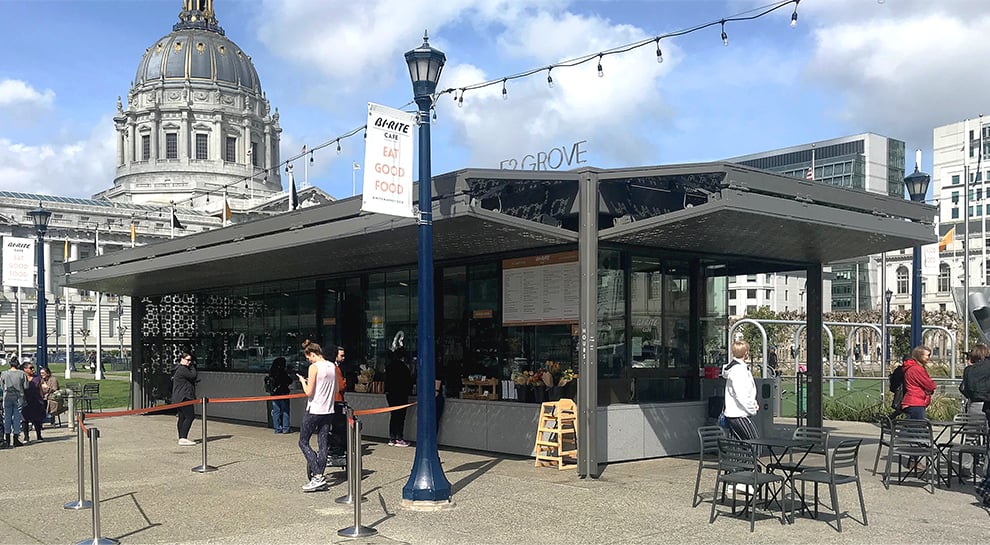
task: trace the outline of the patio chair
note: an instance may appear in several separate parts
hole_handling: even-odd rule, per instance
[[[701,503],[702,499],[699,493],[702,474],[703,469],[718,469],[718,440],[726,437],[725,430],[719,426],[702,426],[697,429],[700,442],[699,461],[693,499],[692,500],[692,507],[696,507]]]
[[[958,454],[957,462],[960,469],[962,468],[962,458],[965,453],[973,457],[973,463],[971,474],[974,486],[976,482],[976,474],[977,460],[982,459],[985,464],[990,456],[990,443],[988,435],[988,422],[985,414],[973,413],[960,413],[956,415],[953,433],[953,438],[959,441],[947,444],[947,460],[949,468],[949,476],[947,484],[951,487],[951,479],[953,470],[952,461],[953,455]],[[957,476],[961,485],[964,481],[961,471]]]
[[[876,475],[879,461],[881,454],[884,448],[889,448],[890,444],[890,438],[892,431],[894,420],[889,416],[885,415],[880,417],[879,423],[880,429],[879,439],[872,472],[874,476]]]
[[[87,412],[92,412],[92,404],[95,400],[99,405],[100,412],[102,412],[102,404],[100,401],[100,392],[99,394],[100,384],[97,382],[93,383],[85,383],[82,390],[83,400],[87,406]]]
[[[938,449],[933,440],[931,423],[927,420],[907,419],[902,419],[894,421],[883,482],[884,486],[889,489],[889,480],[892,461],[896,455],[899,464],[903,463],[903,458],[907,457],[914,465],[909,467],[908,471],[900,476],[898,482],[902,482],[906,478],[912,474],[926,482],[931,486],[931,493],[934,494],[935,485],[939,477],[939,463],[940,457]],[[922,459],[927,464],[923,470],[918,470],[917,465]]]
[[[785,480],[783,476],[760,472],[756,446],[734,439],[718,439],[718,473],[715,484],[710,519],[709,523],[714,523],[717,515],[716,511],[717,503],[714,499],[718,494],[719,486],[729,484],[750,486],[752,493],[749,497],[747,506],[750,510],[750,520],[751,532],[755,531],[755,514],[756,508],[764,498],[763,491],[770,485],[776,483],[782,487]],[[784,509],[781,505],[781,524],[786,522]],[[732,508],[733,515],[735,513],[736,495],[733,493]],[[767,509],[769,512],[769,502],[764,502]]]
[[[818,484],[828,484],[831,502],[831,509],[835,514],[836,530],[841,533],[841,522],[842,512],[839,508],[837,490],[838,485],[852,483],[856,484],[861,510],[863,526],[868,525],[864,499],[859,472],[858,455],[862,440],[845,440],[841,442],[832,450],[830,458],[827,464],[828,469],[805,471],[792,476],[792,496],[795,492],[794,481],[809,482],[814,483],[815,507],[815,518],[818,518]],[[793,516],[794,502],[791,503],[791,515]]]
[[[816,465],[806,458],[803,462],[795,461],[793,451],[789,454],[789,461],[769,464],[767,468],[771,471],[782,469],[788,473],[828,469],[828,447],[829,433],[825,428],[804,426],[796,428],[792,434],[792,439],[812,442],[813,446],[808,452],[808,456],[815,455],[821,455],[821,464]]]

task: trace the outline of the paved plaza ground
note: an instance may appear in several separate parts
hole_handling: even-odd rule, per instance
[[[102,535],[128,543],[276,543],[549,544],[755,543],[986,543],[990,534],[990,516],[967,485],[936,489],[934,496],[916,484],[894,485],[887,491],[870,471],[876,446],[877,427],[863,423],[826,422],[833,430],[833,444],[842,438],[861,437],[867,439],[861,457],[869,527],[844,517],[842,534],[827,524],[832,515],[823,514],[823,521],[800,517],[791,526],[758,514],[755,533],[750,534],[748,520],[722,515],[711,525],[708,521],[714,474],[708,470],[703,477],[704,503],[690,507],[697,464],[692,456],[610,464],[597,479],[579,479],[573,471],[534,467],[532,459],[441,449],[444,472],[452,484],[454,507],[442,512],[420,512],[400,509],[401,491],[409,476],[415,449],[390,447],[373,439],[365,441],[362,522],[380,531],[376,537],[351,540],[337,536],[337,530],[353,523],[353,508],[333,501],[348,490],[342,479],[326,492],[303,494],[304,466],[295,434],[277,435],[262,427],[211,421],[208,461],[219,471],[203,474],[190,471],[201,462],[202,448],[177,446],[174,416],[148,415],[91,420],[101,431],[99,451]],[[65,428],[48,430],[46,441],[0,452],[0,544],[70,544],[93,538],[92,512],[64,510],[63,505],[77,498],[75,435]],[[840,505],[859,520],[855,486],[840,487]],[[198,419],[190,437],[200,439]]]

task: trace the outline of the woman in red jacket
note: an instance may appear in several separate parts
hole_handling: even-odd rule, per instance
[[[908,418],[913,419],[926,419],[925,411],[931,400],[931,395],[935,392],[936,384],[929,375],[925,368],[931,356],[931,351],[927,346],[921,345],[912,349],[911,358],[904,362],[905,390],[902,407]]]

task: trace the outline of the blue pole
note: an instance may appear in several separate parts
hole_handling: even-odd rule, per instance
[[[913,277],[912,282],[911,321],[911,349],[922,344],[922,295],[921,246],[916,246],[913,248],[912,273]]]
[[[420,95],[415,98],[419,111],[419,199],[420,217],[418,233],[418,272],[417,291],[418,295],[417,340],[417,429],[415,458],[410,477],[402,491],[402,500],[440,502],[449,501],[451,494],[451,486],[444,474],[439,460],[436,424],[436,403],[434,395],[435,370],[434,355],[434,305],[432,227],[432,190],[430,120],[429,112],[433,102],[429,95]]]
[[[45,279],[44,238],[43,232],[40,229],[37,233],[36,253],[37,267],[37,322],[36,331],[37,345],[35,361],[36,370],[40,375],[40,369],[48,367],[47,362],[47,321],[46,312]]]

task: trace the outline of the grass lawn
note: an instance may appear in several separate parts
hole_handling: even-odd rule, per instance
[[[130,382],[126,380],[108,379],[98,381],[92,378],[80,377],[75,376],[67,381],[64,378],[65,364],[54,363],[49,365],[53,375],[58,379],[60,388],[66,388],[66,382],[82,384],[89,383],[100,383],[100,402],[93,404],[94,409],[101,406],[104,410],[112,408],[127,408],[129,400],[129,388]],[[111,372],[106,374],[127,377],[129,372]]]

